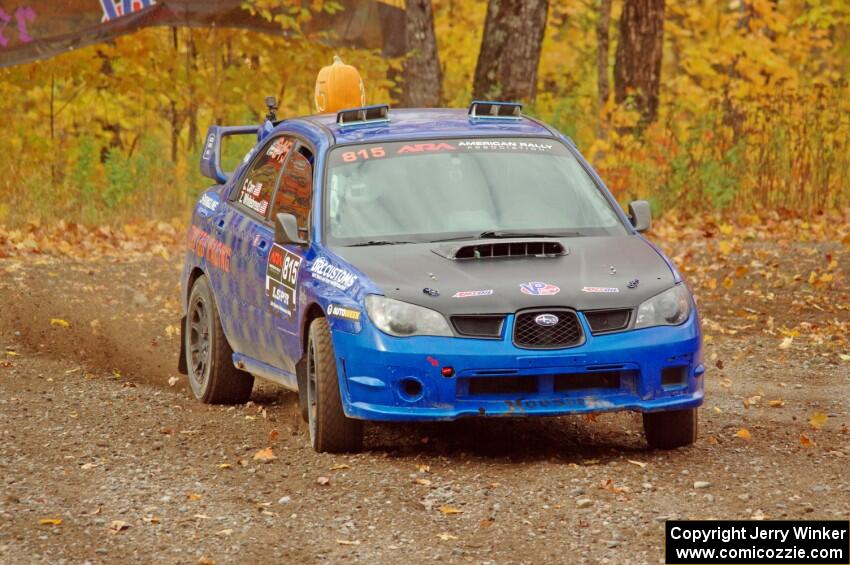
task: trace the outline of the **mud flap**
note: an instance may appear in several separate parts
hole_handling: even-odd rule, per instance
[[[185,339],[185,326],[187,321],[187,317],[182,317],[180,325],[180,351],[178,363],[178,372],[182,374],[187,375],[188,371],[186,360]]]

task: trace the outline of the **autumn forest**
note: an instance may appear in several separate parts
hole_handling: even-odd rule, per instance
[[[329,46],[334,42],[302,28],[315,16],[340,8],[332,2],[313,1],[305,8],[255,1],[242,6],[278,25],[285,34],[259,33],[247,30],[155,27],[42,61],[0,69],[0,101],[6,121],[0,151],[4,174],[0,182],[0,223],[11,225],[60,217],[89,225],[143,218],[170,219],[185,212],[205,183],[197,171],[200,141],[209,123],[255,123],[262,118],[264,96],[278,96],[281,117],[311,113],[315,74],[337,54],[358,67],[365,79],[368,103],[389,102],[395,106],[467,106],[472,97],[524,101],[526,112],[548,121],[575,140],[619,199],[648,198],[658,212],[775,210],[804,215],[850,206],[850,7],[842,0],[489,0],[407,0],[406,55],[386,58],[380,51]],[[245,147],[232,147],[229,152],[235,160]]]

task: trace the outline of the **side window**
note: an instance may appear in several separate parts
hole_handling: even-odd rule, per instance
[[[276,139],[265,149],[263,154],[257,159],[243,180],[237,199],[240,204],[262,216],[266,216],[281,171],[288,155],[294,144],[294,140],[289,137],[283,136]]]
[[[307,227],[312,201],[313,177],[313,155],[309,148],[303,145],[299,145],[296,151],[294,151],[285,166],[279,188],[276,194],[272,213],[272,217],[281,212],[292,213],[297,218],[299,228],[303,229]]]

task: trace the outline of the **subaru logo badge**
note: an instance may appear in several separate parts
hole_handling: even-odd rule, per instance
[[[547,313],[538,315],[535,319],[535,323],[541,326],[548,327],[555,326],[559,321],[559,319],[556,315]]]

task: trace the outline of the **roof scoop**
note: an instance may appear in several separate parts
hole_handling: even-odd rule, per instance
[[[440,245],[432,249],[434,253],[448,259],[461,261],[472,260],[522,258],[526,257],[545,258],[550,258],[568,255],[570,250],[557,241],[525,240],[513,240],[488,243],[460,244],[448,244]]]

